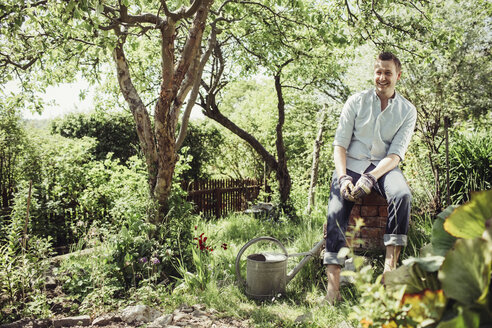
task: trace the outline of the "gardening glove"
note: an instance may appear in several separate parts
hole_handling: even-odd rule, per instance
[[[352,196],[356,199],[358,199],[370,194],[373,187],[377,182],[376,178],[371,174],[367,173],[365,173],[360,177],[355,186],[355,187],[352,192]]]
[[[340,188],[340,192],[343,198],[349,201],[355,202],[356,200],[352,195],[352,193],[354,188],[353,181],[352,183],[353,179],[351,176],[346,175],[342,175],[338,180]]]

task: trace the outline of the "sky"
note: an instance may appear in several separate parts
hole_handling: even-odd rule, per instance
[[[80,99],[79,95],[81,91],[89,87],[88,83],[84,81],[80,81],[73,83],[66,83],[55,86],[51,86],[46,89],[46,93],[42,97],[47,104],[42,114],[32,113],[28,110],[22,110],[22,117],[25,119],[52,119],[57,117],[61,117],[71,112],[88,112],[92,109],[93,93],[90,89],[84,100]],[[13,92],[15,93],[20,91],[15,82],[10,82],[5,85],[5,93]]]
[[[57,86],[51,86],[46,89],[46,93],[42,97],[47,104],[41,114],[36,113],[32,113],[28,110],[22,111],[22,117],[29,120],[36,119],[46,119],[50,120],[58,117],[62,117],[69,113],[78,113],[82,112],[87,113],[93,109],[94,90],[92,90],[87,81],[79,81],[72,83],[64,83]],[[204,117],[200,109],[195,106],[192,111],[190,119],[198,119]],[[5,92],[19,92],[19,90],[16,86],[15,82],[10,82],[5,85]],[[79,96],[81,91],[87,90],[88,91],[86,96],[82,101]]]

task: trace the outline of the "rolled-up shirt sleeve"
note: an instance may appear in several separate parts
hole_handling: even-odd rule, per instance
[[[403,123],[393,138],[389,148],[387,154],[397,154],[403,162],[404,157],[413,134],[415,128],[417,117],[417,112],[415,107],[411,107],[410,111]]]
[[[355,109],[353,105],[354,97],[350,97],[347,101],[344,106],[341,113],[339,123],[336,131],[334,140],[333,145],[336,146],[340,146],[346,149],[349,147],[352,138],[356,114]]]

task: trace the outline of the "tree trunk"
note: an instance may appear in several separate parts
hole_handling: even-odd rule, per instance
[[[308,203],[306,211],[309,215],[315,202],[315,188],[317,183],[319,163],[320,151],[321,146],[322,142],[322,138],[324,129],[324,120],[326,112],[323,109],[321,116],[321,122],[316,139],[314,143],[313,152],[313,158],[311,172],[311,178],[309,191],[308,198]]]
[[[285,120],[285,103],[283,98],[282,87],[280,81],[280,74],[281,70],[275,75],[275,86],[277,94],[278,102],[277,109],[278,107],[278,121],[276,129],[277,138],[276,139],[276,144],[278,163],[278,167],[276,172],[276,176],[279,184],[280,202],[282,204],[286,204],[289,202],[291,187],[291,180],[289,172],[288,173],[286,152],[283,139],[283,127]]]
[[[126,35],[119,35],[119,41],[114,50],[114,56],[120,89],[129,106],[134,118],[141,148],[145,157],[149,177],[148,181],[150,197],[157,203],[157,214],[149,216],[152,223],[159,224],[164,222],[168,209],[168,200],[171,193],[172,179],[177,160],[176,131],[181,106],[196,78],[202,78],[196,74],[198,70],[190,69],[191,64],[196,62],[196,57],[200,55],[199,51],[208,14],[212,0],[195,0],[194,5],[198,4],[188,36],[179,60],[175,61],[175,50],[174,45],[176,30],[176,24],[179,20],[193,15],[193,11],[189,11],[190,16],[186,16],[186,12],[174,13],[166,13],[167,17],[166,23],[160,26],[161,35],[162,79],[159,95],[155,108],[153,131],[149,113],[131,80],[129,68],[125,56],[123,47],[126,40]]]

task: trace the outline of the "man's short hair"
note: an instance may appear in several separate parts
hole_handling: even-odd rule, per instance
[[[389,52],[382,52],[378,55],[377,60],[386,61],[392,60],[394,63],[396,67],[397,72],[401,71],[401,63],[400,61],[393,53]]]

